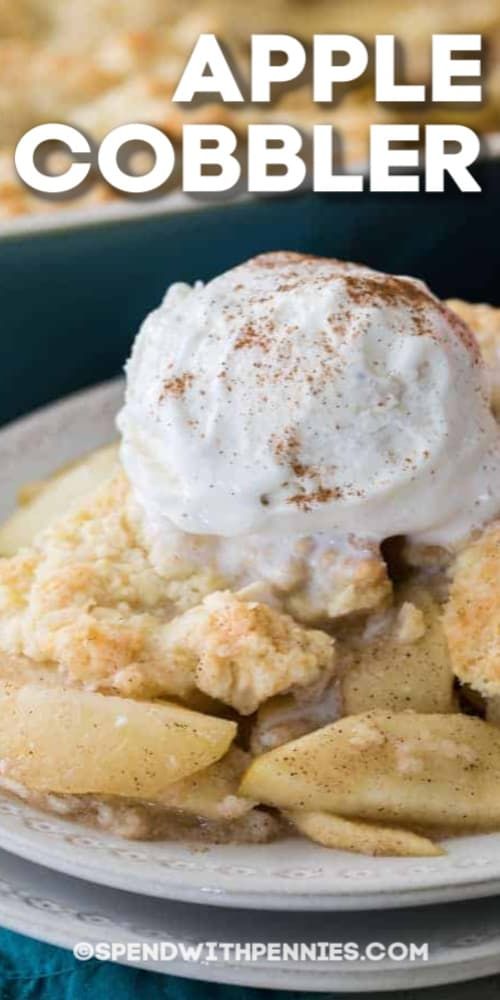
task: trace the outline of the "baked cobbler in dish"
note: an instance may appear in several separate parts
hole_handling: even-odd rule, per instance
[[[84,194],[70,201],[39,198],[21,184],[14,173],[13,148],[27,129],[48,121],[69,122],[98,142],[113,128],[131,122],[147,122],[163,130],[176,141],[185,122],[225,123],[243,134],[251,122],[275,121],[306,128],[313,123],[332,123],[342,135],[346,163],[358,164],[367,162],[369,125],[373,123],[420,122],[451,122],[465,123],[483,135],[500,131],[500,9],[497,0],[412,0],[406,4],[393,0],[295,0],[205,0],[189,0],[183,4],[167,0],[0,0],[0,218],[95,204],[117,197],[112,188],[97,182]],[[172,95],[198,35],[210,31],[228,45],[244,79],[248,65],[251,33],[284,32],[309,41],[315,33],[348,33],[370,41],[378,34],[394,34],[404,46],[406,80],[421,83],[430,80],[430,47],[432,34],[481,33],[484,39],[485,99],[481,105],[457,106],[384,106],[374,101],[372,82],[349,87],[333,108],[313,104],[310,85],[282,89],[275,103],[267,107],[237,106],[210,102],[191,109],[172,103]],[[54,170],[67,168],[56,160]]]
[[[500,429],[493,410],[498,409],[500,312],[492,307],[439,301],[422,282],[330,259],[281,252],[259,256],[202,285],[175,284],[141,328],[127,366],[126,400],[118,419],[121,441],[22,491],[19,508],[0,531],[0,788],[49,810],[83,819],[127,836],[260,842],[295,831],[327,846],[378,854],[436,855],[442,836],[500,828],[500,710]]]

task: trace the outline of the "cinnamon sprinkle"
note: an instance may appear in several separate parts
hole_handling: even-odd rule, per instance
[[[249,324],[242,328],[234,345],[234,349],[238,350],[246,348],[258,348],[268,352],[270,346],[270,342],[269,338],[265,332]]]
[[[275,434],[271,438],[274,454],[280,465],[284,465],[289,466],[297,477],[299,478],[311,475],[311,468],[299,460],[299,455],[301,444],[300,439],[296,431],[290,427],[285,429],[284,436],[280,439],[276,439]]]
[[[341,491],[337,488],[327,488],[319,485],[314,491],[296,494],[286,500],[288,504],[293,504],[302,510],[306,512],[310,511],[313,505],[325,503],[335,499],[340,499],[342,495]]]
[[[187,372],[166,381],[163,385],[159,401],[162,402],[166,396],[172,396],[175,398],[179,398],[183,396],[188,388],[191,386],[194,380],[194,374]]]

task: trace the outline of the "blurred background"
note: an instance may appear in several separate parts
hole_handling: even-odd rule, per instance
[[[84,226],[68,226],[52,232],[41,231],[0,239],[2,330],[0,337],[0,424],[69,392],[119,374],[143,316],[159,303],[169,282],[207,279],[243,260],[265,250],[288,249],[360,261],[383,270],[423,277],[438,295],[500,305],[498,274],[498,221],[500,214],[500,174],[496,162],[486,161],[475,171],[484,192],[465,196],[453,186],[443,194],[388,194],[320,195],[311,193],[241,202],[186,212],[173,212]]]
[[[490,157],[475,168],[483,193],[463,196],[455,187],[440,195],[314,195],[310,193],[212,205],[193,199],[189,212],[176,191],[163,198],[158,213],[151,212],[151,203],[115,205],[116,194],[100,182],[74,201],[37,198],[20,184],[13,170],[13,152],[17,141],[28,128],[51,119],[75,124],[98,142],[114,126],[136,121],[152,123],[178,142],[183,121],[219,121],[243,132],[249,122],[271,120],[307,127],[315,122],[329,121],[343,132],[347,162],[358,169],[366,160],[369,123],[377,121],[459,121],[490,137],[500,134],[500,0],[283,0],[64,0],[0,0],[0,257],[2,320],[0,355],[0,423],[65,394],[119,373],[143,315],[156,305],[170,281],[205,279],[263,250],[286,249],[330,255],[365,262],[379,269],[422,276],[439,295],[500,304],[497,233],[500,203],[500,161]],[[374,105],[370,81],[348,87],[334,107],[314,106],[306,78],[279,92],[277,102],[265,107],[224,106],[209,101],[188,110],[172,103],[171,97],[198,34],[208,30],[226,42],[243,77],[247,71],[251,32],[287,32],[308,41],[315,32],[346,32],[370,42],[376,33],[393,33],[405,44],[405,79],[424,82],[430,78],[430,49],[432,32],[479,32],[484,36],[486,97],[481,107],[385,107]]]
[[[135,121],[153,123],[176,141],[184,121],[216,121],[242,131],[251,121],[279,121],[306,127],[314,122],[331,122],[343,132],[345,163],[358,165],[366,159],[368,127],[371,122],[410,121],[461,122],[489,137],[500,131],[500,0],[341,0],[183,0],[12,0],[0,0],[0,219],[11,219],[27,213],[46,213],[68,209],[68,200],[56,202],[33,196],[18,182],[13,169],[13,150],[20,136],[33,125],[52,120],[73,123],[98,142],[114,126]],[[370,42],[376,33],[394,33],[404,46],[406,80],[424,82],[430,77],[430,40],[433,32],[479,32],[484,35],[486,98],[481,107],[383,107],[374,103],[369,81],[348,87],[336,107],[313,106],[306,78],[291,89],[285,87],[271,107],[230,107],[208,102],[188,111],[171,103],[171,96],[197,36],[212,31],[227,44],[244,78],[246,70],[251,32],[286,32],[308,41],[315,32],[347,32]],[[72,207],[84,208],[114,199],[114,192],[102,183],[93,185]]]

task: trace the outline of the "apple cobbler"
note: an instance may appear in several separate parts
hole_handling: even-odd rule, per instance
[[[127,400],[118,421],[122,440],[23,490],[18,508],[0,530],[0,788],[41,808],[113,830],[125,837],[263,842],[295,831],[324,846],[376,854],[439,855],[442,836],[499,829],[500,737],[500,522],[497,399],[500,310],[459,302],[441,303],[418,281],[379,274],[364,267],[292,254],[267,254],[201,286],[175,285],[141,329],[127,367]],[[459,496],[454,478],[470,470]]]
[[[338,0],[333,7],[329,0],[243,0],[236,6],[228,0],[197,0],[181,5],[170,0],[98,0],[83,4],[78,0],[0,0],[0,216],[5,218],[32,212],[43,213],[70,206],[76,207],[110,201],[117,193],[98,181],[78,199],[57,201],[37,197],[19,182],[14,172],[13,150],[26,129],[48,121],[69,122],[98,142],[114,127],[130,122],[147,122],[163,130],[174,141],[179,139],[184,122],[210,122],[227,124],[243,135],[249,123],[274,121],[306,128],[313,123],[331,123],[341,132],[347,164],[366,163],[369,124],[405,121],[442,123],[443,107],[384,106],[374,102],[372,82],[349,87],[332,109],[313,104],[309,83],[282,89],[277,101],[267,108],[206,103],[190,110],[172,102],[172,95],[199,33],[214,33],[229,47],[241,75],[245,79],[249,55],[249,40],[252,33],[284,32],[309,41],[314,33],[348,33],[369,40],[377,34],[394,34],[405,46],[405,74],[408,82],[430,80],[430,41],[433,33],[482,33],[485,47],[484,104],[445,109],[447,122],[460,121],[483,135],[498,132],[500,120],[500,75],[497,56],[500,48],[500,15],[497,0],[481,0],[472,5],[468,0],[416,0],[403,6],[398,0]],[[54,153],[53,171],[66,169],[67,163]]]

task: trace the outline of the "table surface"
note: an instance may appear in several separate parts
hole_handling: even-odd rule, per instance
[[[5,930],[0,930],[0,1000],[109,1000],[197,1000],[265,1000],[266,996],[273,996],[283,1000],[302,1000],[324,996],[331,1000],[351,1000],[357,994],[314,994],[263,990],[204,983],[147,972],[95,960],[79,963],[69,952]],[[473,982],[420,990],[358,995],[373,1000],[384,997],[405,1000],[496,1000],[500,997],[500,977],[489,977]]]

